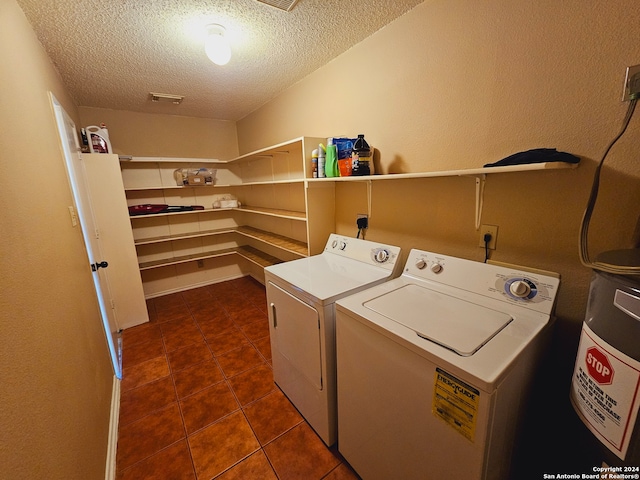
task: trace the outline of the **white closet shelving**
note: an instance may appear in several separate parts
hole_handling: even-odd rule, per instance
[[[146,296],[150,297],[185,289],[248,273],[262,281],[264,266],[317,253],[334,227],[333,212],[333,187],[308,188],[307,183],[312,150],[325,139],[303,137],[229,160],[151,157],[121,157],[121,168],[128,205],[163,204],[174,206],[202,206],[199,210],[131,216],[131,224]],[[174,171],[179,168],[202,168],[217,169],[214,185],[178,186],[174,178]],[[237,208],[213,208],[214,202],[230,195],[241,203]],[[314,213],[317,209],[307,207],[317,201],[325,202],[332,215]]]
[[[248,274],[264,282],[263,268],[267,265],[321,253],[328,236],[335,228],[335,186],[337,182],[371,182],[449,176],[471,176],[476,178],[476,220],[481,216],[484,181],[488,174],[576,167],[572,164],[550,163],[433,172],[313,179],[311,172],[311,153],[326,138],[302,137],[227,160],[196,158],[140,157],[119,157],[127,205],[152,204],[166,204],[172,206],[202,205],[203,210],[133,216],[130,218],[145,294],[152,297]],[[174,178],[174,171],[179,168],[202,168],[217,169],[214,185],[178,186]],[[230,195],[241,203],[237,208],[212,208],[215,201]]]

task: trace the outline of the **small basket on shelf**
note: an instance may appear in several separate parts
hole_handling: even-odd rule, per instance
[[[214,184],[217,170],[203,167],[198,169],[188,168],[179,168],[174,171],[174,176],[177,186],[209,186]]]

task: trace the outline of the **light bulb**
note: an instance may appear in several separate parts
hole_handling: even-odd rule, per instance
[[[218,65],[224,65],[228,63],[231,57],[231,49],[225,37],[224,38],[225,29],[223,26],[216,24],[212,24],[207,26],[208,35],[205,44],[205,52],[209,59],[214,63]]]

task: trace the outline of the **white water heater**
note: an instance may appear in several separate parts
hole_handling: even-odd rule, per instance
[[[591,283],[586,315],[582,330],[572,381],[570,398],[574,408],[585,425],[606,448],[604,462],[609,465],[640,465],[640,420],[638,414],[640,403],[640,275],[616,275],[595,270]],[[636,266],[640,265],[640,249],[612,251],[599,255],[598,260],[607,264]]]

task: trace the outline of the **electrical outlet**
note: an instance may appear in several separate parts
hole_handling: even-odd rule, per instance
[[[486,233],[492,236],[488,244],[488,248],[492,250],[496,249],[497,234],[498,230],[498,226],[490,225],[482,225],[480,229],[480,234],[479,247],[485,248],[485,242],[484,237]]]
[[[633,66],[627,67],[626,71],[622,101],[630,101],[631,99],[640,97],[640,65]]]
[[[357,214],[356,221],[358,229],[363,228],[368,228],[368,215],[366,214]]]

